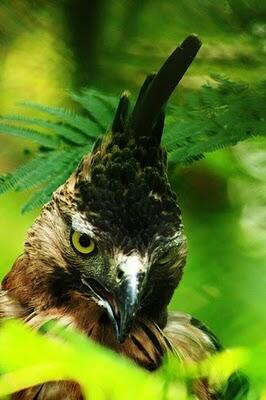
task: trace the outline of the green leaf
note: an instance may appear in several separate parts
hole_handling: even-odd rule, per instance
[[[253,88],[243,84],[239,84],[216,76],[218,87],[205,86],[198,92],[193,92],[188,94],[185,102],[177,107],[172,105],[169,108],[169,115],[166,121],[165,132],[163,138],[163,142],[169,152],[169,161],[185,165],[203,157],[207,153],[222,148],[234,145],[240,141],[244,140],[257,135],[265,135],[266,131],[265,126],[265,109],[263,105],[266,101],[266,83],[262,82]]]
[[[261,82],[252,88],[244,84],[233,82],[227,79],[216,76],[217,86],[206,85],[196,92],[189,92],[178,107],[170,104],[167,109],[167,114],[163,139],[163,145],[167,148],[169,161],[181,165],[186,165],[203,157],[209,152],[222,148],[234,145],[240,141],[256,135],[265,135],[265,122],[266,82]],[[67,178],[76,164],[71,162],[71,150],[77,151],[80,157],[91,149],[92,144],[99,134],[104,132],[111,123],[114,115],[117,99],[111,96],[107,96],[95,90],[87,89],[78,94],[72,94],[72,98],[80,104],[87,112],[88,118],[72,113],[60,108],[46,106],[30,102],[26,103],[27,106],[59,119],[61,122],[46,120],[34,117],[14,116],[6,116],[0,122],[0,131],[32,140],[51,150],[48,154],[38,157],[39,167],[36,162],[9,174],[1,177],[0,188],[0,193],[13,188],[20,190],[26,189],[42,183],[49,185],[34,195],[28,204],[24,207],[24,211],[30,209],[35,205],[39,205],[48,200],[53,190]],[[14,125],[10,126],[7,122],[29,125],[33,125],[38,129],[55,134],[50,136],[36,130]]]
[[[43,129],[48,130],[51,134],[55,134],[64,139],[68,142],[70,142],[75,145],[80,145],[88,143],[88,137],[81,132],[68,126],[58,122],[53,121],[49,121],[38,118],[32,118],[20,115],[6,115],[2,116],[3,121],[14,122],[19,122],[23,123],[27,125],[33,125]]]
[[[19,167],[14,171],[10,173],[3,175],[0,176],[0,194],[2,194],[10,190],[15,189],[16,189],[27,176],[29,174],[33,171],[38,170],[40,163],[43,167],[43,163],[44,157],[42,153],[39,153],[35,158],[31,160]]]
[[[66,151],[55,151],[51,153],[47,154],[43,154],[37,166],[28,171],[28,173],[24,175],[16,185],[16,190],[26,190],[39,185],[45,182],[53,180],[56,175],[67,169],[68,171],[68,166],[72,159],[76,155],[75,151]]]
[[[93,118],[100,128],[105,132],[112,122],[118,102],[118,100],[116,97],[110,96],[105,95],[96,90],[92,89],[85,89],[79,94],[71,94],[71,98],[80,104],[84,108],[86,109],[91,118]]]
[[[22,214],[30,211],[36,207],[40,206],[49,201],[54,191],[62,184],[63,184],[77,166],[83,155],[87,153],[89,146],[83,149],[79,149],[53,154],[53,156],[50,160],[50,165],[46,168],[50,168],[50,174],[48,177],[49,183],[40,190],[36,192],[24,206],[22,209]],[[37,171],[37,174],[33,177],[29,177],[28,182],[22,182],[21,187],[27,183],[31,187],[33,182],[44,174]],[[46,171],[45,167],[44,171]]]
[[[124,399],[133,400],[137,397],[144,396],[148,398],[160,399],[162,391],[162,381],[155,375],[151,374],[109,350],[105,349],[74,331],[70,332],[63,337],[58,336],[54,330],[45,337],[16,321],[8,321],[0,326],[0,367],[2,371],[0,378],[0,397],[11,394],[22,389],[49,381],[64,380],[70,379],[79,382],[86,397],[97,400],[106,398],[106,394],[117,400]],[[130,384],[128,378],[130,375]]]
[[[44,147],[52,149],[55,149],[59,147],[60,141],[56,138],[51,136],[45,135],[39,131],[27,128],[19,127],[2,123],[2,121],[1,120],[0,127],[0,134],[2,134],[11,136],[15,136],[21,138],[33,141]]]
[[[63,122],[79,130],[88,136],[89,138],[94,139],[98,134],[103,133],[103,130],[99,128],[98,124],[88,118],[78,115],[71,111],[56,107],[52,107],[28,101],[21,104],[29,108],[34,109],[43,113],[57,117]]]
[[[224,395],[224,387],[226,391],[225,399],[231,400],[230,394],[235,393],[233,389],[239,389],[238,384],[245,383],[237,372],[239,368],[247,368],[258,363],[264,364],[265,358],[265,350],[257,349],[237,348],[218,353],[198,363],[192,363],[186,366],[180,363],[180,360],[173,355],[165,359],[162,368],[155,374],[151,374],[120,355],[95,343],[81,333],[61,323],[59,318],[45,322],[37,332],[17,321],[4,321],[0,327],[0,397],[6,396],[29,387],[56,380],[74,380],[80,384],[86,399],[101,399],[110,398],[114,400],[127,399],[132,400],[136,398],[145,399],[172,400],[176,399],[185,400],[191,400],[191,380],[200,378],[207,379]],[[260,370],[262,379],[265,367]],[[230,392],[227,385],[228,381]]]

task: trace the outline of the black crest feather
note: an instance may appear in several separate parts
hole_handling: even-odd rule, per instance
[[[112,125],[112,132],[116,133],[119,132],[124,132],[127,123],[130,105],[129,96],[128,92],[123,92],[120,99]]]
[[[195,57],[198,51],[201,46],[201,42],[196,35],[190,35],[178,46],[161,67],[157,74],[148,76],[145,81],[140,91],[140,93],[128,124],[128,130],[132,132],[137,136],[146,136],[157,135],[157,143],[160,143],[163,127],[164,114],[163,109],[170,96],[182,78]]]

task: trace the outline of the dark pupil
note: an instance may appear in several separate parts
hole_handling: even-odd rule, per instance
[[[89,236],[85,235],[87,234],[82,234],[79,239],[79,242],[82,247],[89,247],[90,245],[90,240]]]

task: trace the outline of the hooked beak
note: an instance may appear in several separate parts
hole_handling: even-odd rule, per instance
[[[118,305],[119,314],[119,318],[115,320],[114,326],[116,331],[117,339],[120,343],[124,342],[124,341],[129,334],[133,324],[137,312],[139,308],[140,303],[140,299],[145,275],[144,272],[127,273],[122,277],[117,287],[116,294],[117,301]]]
[[[100,306],[104,307],[113,326],[119,343],[123,343],[130,332],[137,312],[139,308],[143,286],[146,274],[143,265],[138,257],[134,256],[129,256],[117,266],[117,284],[113,291],[108,290],[96,280],[82,276],[82,282],[90,291]]]

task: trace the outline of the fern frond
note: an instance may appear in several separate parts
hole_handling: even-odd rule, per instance
[[[43,154],[42,159],[39,159],[39,162],[36,168],[29,170],[17,183],[15,189],[19,191],[29,189],[42,184],[53,179],[55,175],[60,174],[63,169],[68,171],[68,165],[70,161],[75,153],[74,151],[62,151],[58,150],[48,154]]]
[[[30,211],[36,207],[44,204],[50,200],[52,194],[60,185],[64,183],[71,174],[78,164],[84,152],[80,150],[79,151],[75,150],[77,151],[68,152],[67,156],[62,154],[60,158],[61,162],[57,165],[56,170],[53,171],[53,176],[49,179],[50,183],[44,187],[39,191],[32,196],[22,209],[22,214]]]
[[[31,108],[57,118],[60,122],[21,116],[5,116],[0,121],[0,132],[28,139],[36,142],[47,149],[45,153],[39,150],[39,154],[32,160],[12,173],[0,177],[0,194],[10,189],[21,190],[43,185],[42,189],[32,197],[23,210],[27,211],[49,200],[51,193],[70,175],[82,156],[90,151],[93,143],[99,134],[104,132],[112,121],[117,100],[113,97],[104,95],[95,90],[87,89],[78,94],[73,94],[72,99],[79,103],[87,111],[88,117],[77,115],[60,108],[55,108],[30,102],[24,104]],[[202,158],[207,153],[224,147],[231,146],[240,141],[256,135],[265,135],[265,122],[266,82],[262,82],[252,89],[245,84],[233,82],[225,78],[216,76],[217,86],[203,86],[198,92],[189,92],[179,107],[169,104],[163,138],[163,142],[169,153],[168,158],[170,162],[185,165]],[[34,125],[36,130],[26,127]]]
[[[186,99],[185,103],[178,107],[170,105],[170,116],[166,120],[166,125],[164,137],[163,136],[164,144],[169,152],[169,161],[182,164],[187,164],[202,157],[206,153],[222,148],[234,145],[238,142],[257,135],[265,135],[265,120],[266,86],[265,82],[260,83],[257,87],[251,88],[245,84],[239,84],[226,79],[216,76],[217,87],[205,85],[199,92],[189,94]]]
[[[54,182],[50,184],[34,194],[27,203],[23,206],[21,210],[22,214],[32,211],[34,208],[39,207],[43,205],[50,200],[52,194],[55,189],[55,185],[58,181],[58,183],[57,187],[59,187],[65,178],[66,180],[68,176],[65,172],[60,175],[58,175],[57,179],[53,181]]]
[[[34,187],[43,184],[48,181],[52,183],[55,178],[57,182],[57,176],[64,174],[69,177],[73,170],[73,165],[77,164],[81,158],[91,150],[92,145],[88,145],[72,149],[70,147],[62,150],[39,153],[36,157],[19,167],[11,173],[0,175],[0,195],[10,190],[14,190],[21,191],[33,188]],[[55,185],[53,189],[57,189]]]
[[[76,129],[82,132],[90,138],[95,139],[99,133],[104,133],[95,122],[90,119],[74,113],[74,112],[57,107],[52,107],[28,101],[21,104],[29,108],[42,112],[46,114],[54,116],[58,118],[63,122]]]
[[[53,121],[44,120],[40,118],[33,118],[20,115],[4,115],[0,118],[5,122],[23,123],[26,125],[33,125],[39,128],[42,128],[49,131],[51,134],[55,134],[64,140],[74,145],[80,145],[88,143],[89,138],[81,132],[70,127],[71,126],[66,126],[62,123],[57,122]]]
[[[59,147],[60,141],[55,137],[46,135],[36,130],[31,129],[23,127],[19,127],[3,123],[4,122],[0,121],[0,134],[8,135],[9,136],[13,136],[29,140],[35,142],[44,147],[52,149],[55,149]]]
[[[118,99],[112,96],[108,96],[103,94],[96,90],[92,89],[85,89],[79,94],[72,93],[71,98],[82,106],[86,110],[90,117],[95,120],[99,127],[105,131],[111,125],[118,102]]]
[[[17,188],[17,187],[27,174],[36,169],[41,162],[43,157],[43,156],[40,152],[35,158],[31,160],[19,167],[14,171],[10,173],[4,174],[0,176],[0,194],[2,194],[8,191],[13,189],[13,190]]]

